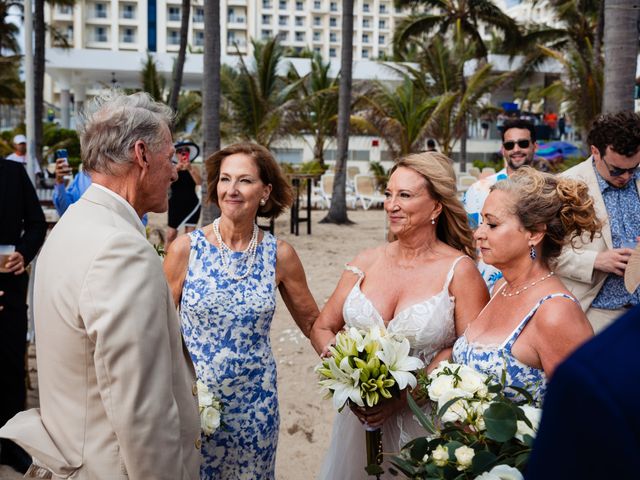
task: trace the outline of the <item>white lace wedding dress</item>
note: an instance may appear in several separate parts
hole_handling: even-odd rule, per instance
[[[442,289],[438,294],[406,308],[397,314],[386,326],[387,331],[403,335],[409,340],[411,347],[411,355],[420,357],[427,366],[439,350],[452,346],[456,339],[454,316],[455,299],[449,294],[449,287],[457,262],[463,257],[459,257],[453,263],[449,271]],[[365,429],[347,406],[335,418],[330,444],[318,477],[321,480],[366,480],[370,478],[364,470],[366,462]],[[358,275],[359,279],[347,297],[343,307],[343,315],[346,327],[366,329],[374,325],[384,326],[384,321],[371,302],[361,290],[360,286],[364,278],[364,273],[355,267],[347,265],[347,269]],[[386,420],[382,428],[383,453],[388,454],[398,453],[401,447],[413,438],[426,435],[408,407]],[[382,466],[386,471],[390,464],[386,459]],[[398,478],[386,473],[381,478]]]

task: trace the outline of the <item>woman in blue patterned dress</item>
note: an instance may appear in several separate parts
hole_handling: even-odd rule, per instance
[[[505,281],[497,284],[492,299],[453,346],[453,361],[471,366],[498,379],[505,370],[506,384],[526,388],[540,404],[546,390],[546,383],[558,364],[594,333],[579,304],[551,269],[563,246],[580,235],[594,236],[601,226],[596,218],[592,200],[584,183],[539,172],[529,167],[523,167],[507,179],[495,184],[483,207],[484,221],[474,234],[477,246],[486,262],[502,271]]]
[[[183,334],[198,376],[223,404],[223,427],[203,439],[201,478],[218,480],[273,479],[279,422],[275,361],[272,352],[269,335],[278,289],[293,318],[307,338],[318,313],[318,308],[308,288],[302,264],[293,248],[287,243],[261,231],[255,223],[256,215],[269,218],[278,216],[291,203],[292,193],[275,160],[268,150],[255,144],[243,143],[230,146],[213,154],[207,161],[209,199],[220,207],[221,216],[211,224],[179,238],[172,244],[164,263],[167,277],[180,312]]]

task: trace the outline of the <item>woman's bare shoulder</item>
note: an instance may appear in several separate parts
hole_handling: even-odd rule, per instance
[[[379,260],[384,254],[387,244],[385,244],[363,250],[356,255],[352,260],[348,262],[348,266],[349,265],[356,267],[364,271]]]

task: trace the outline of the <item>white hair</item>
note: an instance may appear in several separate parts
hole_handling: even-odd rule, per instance
[[[80,121],[79,130],[83,168],[88,172],[114,174],[112,166],[128,164],[133,161],[133,148],[136,141],[143,140],[153,152],[162,142],[163,125],[170,127],[174,117],[172,110],[167,105],[154,101],[145,91],[128,95],[116,90],[112,90],[107,93],[94,98],[85,108]]]

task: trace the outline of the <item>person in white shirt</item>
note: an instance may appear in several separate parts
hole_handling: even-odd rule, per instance
[[[14,136],[13,141],[14,148],[14,152],[6,157],[6,159],[17,162],[23,164],[26,168],[27,162],[27,158],[26,154],[27,150],[27,138],[23,134],[19,134]],[[40,166],[36,161],[35,166],[35,174],[41,174],[41,170]]]

